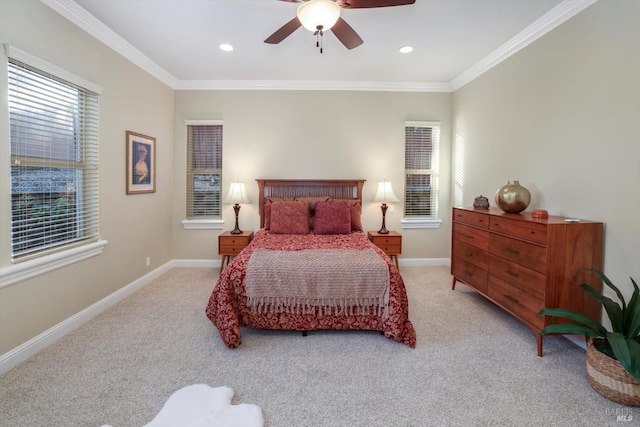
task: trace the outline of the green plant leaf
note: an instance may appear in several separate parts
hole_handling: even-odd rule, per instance
[[[622,304],[622,308],[623,312],[626,309],[625,302],[624,298],[621,292],[611,281],[602,271],[595,269],[587,269],[585,270],[591,271],[597,274],[603,282],[615,292],[619,300]]]
[[[586,284],[583,284],[579,286],[589,294],[598,300],[602,304],[606,311],[611,322],[613,331],[616,332],[623,332],[623,312],[619,304],[618,304],[611,299],[605,296],[598,292],[590,286]]]
[[[634,291],[627,307],[627,310],[624,315],[625,317],[625,324],[627,328],[627,332],[625,335],[628,337],[637,337],[640,333],[640,290],[637,285],[633,278],[630,278],[634,288]]]
[[[603,335],[600,331],[581,324],[571,323],[565,323],[561,324],[555,324],[549,325],[540,332],[542,336],[543,335],[554,333],[563,334],[570,334],[585,335],[597,337],[601,337],[605,336],[606,332]]]
[[[619,333],[609,332],[606,337],[616,358],[621,364],[636,380],[640,381],[640,344],[633,339],[628,338]]]
[[[587,327],[592,330],[598,331],[598,334],[587,334],[587,335],[604,337],[607,332],[606,328],[600,323],[581,313],[578,313],[567,309],[557,308],[544,308],[539,311],[538,315],[545,315],[553,317],[560,317],[565,318],[586,326]],[[570,323],[564,323],[566,324],[548,325],[553,326],[561,327],[570,325]],[[556,331],[562,333],[575,333],[573,332],[568,332]]]

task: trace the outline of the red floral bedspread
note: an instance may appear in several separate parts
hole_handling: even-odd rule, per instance
[[[363,232],[339,235],[321,235],[307,234],[303,235],[273,234],[261,229],[256,234],[251,243],[233,259],[222,272],[210,297],[206,310],[207,316],[217,328],[225,344],[231,349],[241,345],[241,326],[259,329],[308,331],[313,330],[372,330],[383,331],[386,338],[414,347],[416,343],[415,329],[409,319],[407,293],[402,277],[392,261],[376,246],[371,243]],[[247,300],[244,283],[247,265],[252,253],[257,248],[277,250],[330,249],[360,249],[373,248],[386,260],[390,273],[389,317],[385,318],[378,315],[329,315],[318,312],[314,314],[268,313],[258,313],[251,310],[246,304]]]

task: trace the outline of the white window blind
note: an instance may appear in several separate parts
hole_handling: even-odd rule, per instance
[[[439,136],[439,126],[427,123],[417,122],[405,124],[405,131],[405,218],[437,218],[438,214],[438,162]]]
[[[222,124],[187,124],[187,190],[186,194],[187,212],[187,218],[191,219],[196,218],[208,217],[221,218],[221,184],[222,162],[222,146],[223,128]]]
[[[11,250],[12,262],[23,261],[97,241],[99,236],[99,97],[96,93],[10,57],[8,67],[11,162]]]

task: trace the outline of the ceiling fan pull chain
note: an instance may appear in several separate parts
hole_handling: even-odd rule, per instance
[[[316,35],[316,45],[317,49],[319,46],[320,50],[320,53],[323,53],[322,43],[323,35],[323,26],[321,25],[317,25],[315,33],[314,31],[314,35]]]

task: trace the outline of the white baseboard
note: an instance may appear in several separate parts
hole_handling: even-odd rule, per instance
[[[56,325],[8,352],[0,356],[0,374],[4,373],[16,366],[41,350],[88,321],[94,317],[149,283],[154,279],[175,266],[174,261],[170,261],[127,285]]]
[[[399,257],[399,262],[400,266],[450,266],[451,262],[450,258],[420,258],[416,259],[406,258]]]
[[[178,259],[170,261],[127,285],[33,338],[4,354],[0,356],[0,375],[11,369],[73,330],[90,320],[94,317],[149,283],[154,279],[174,267],[196,267],[219,268],[221,259]],[[415,259],[399,258],[400,266],[450,266],[449,258]]]

